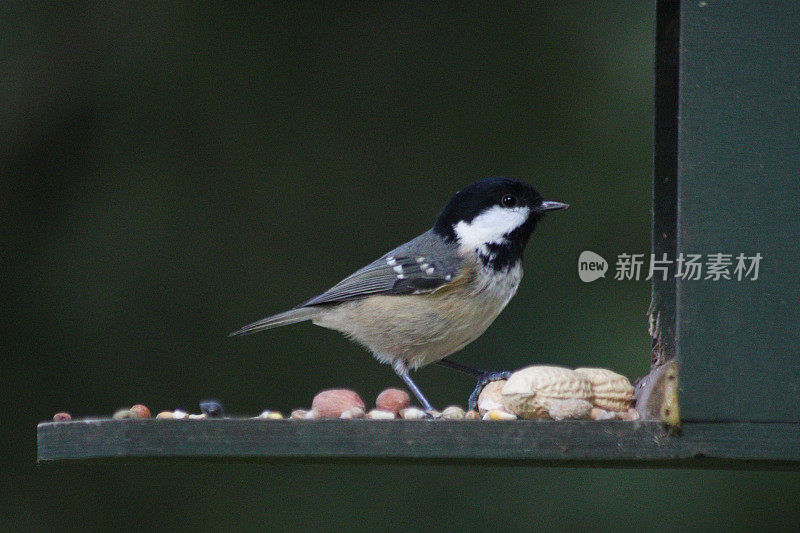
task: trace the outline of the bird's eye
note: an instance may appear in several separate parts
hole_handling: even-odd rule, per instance
[[[512,208],[516,206],[517,204],[517,199],[515,196],[508,194],[510,195],[505,195],[501,200],[501,205],[506,208]]]

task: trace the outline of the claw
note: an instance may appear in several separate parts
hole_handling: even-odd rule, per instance
[[[476,410],[479,396],[485,386],[490,383],[496,381],[509,379],[511,375],[511,371],[499,371],[495,372],[485,372],[481,374],[475,387],[468,400],[468,410]]]

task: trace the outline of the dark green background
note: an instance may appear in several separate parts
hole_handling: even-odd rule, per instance
[[[216,395],[236,414],[305,406],[322,387],[351,386],[370,401],[380,389],[399,384],[392,372],[337,334],[305,324],[241,339],[229,339],[226,332],[307,298],[426,228],[452,193],[480,177],[503,174],[528,180],[549,197],[571,203],[570,210],[550,216],[537,230],[527,253],[526,277],[518,295],[488,332],[455,358],[485,368],[514,368],[535,362],[612,367],[634,378],[649,369],[648,283],[612,281],[615,254],[649,252],[654,14],[650,3],[450,4],[274,5],[253,9],[156,3],[5,5],[0,20],[0,152],[3,262],[2,413],[3,462],[0,528],[49,529],[73,525],[139,529],[164,524],[203,530],[273,526],[282,529],[437,527],[520,529],[535,527],[617,529],[791,527],[800,492],[798,473],[374,465],[200,464],[35,466],[35,423],[65,409],[78,416],[109,413],[140,401],[155,411],[178,407],[196,410],[197,400]],[[418,382],[436,405],[463,403],[473,383],[445,369],[429,368],[417,373]],[[609,278],[585,285],[576,276],[577,255],[588,248],[612,262]]]

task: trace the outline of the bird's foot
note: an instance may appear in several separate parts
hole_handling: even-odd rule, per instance
[[[507,380],[511,375],[511,371],[498,371],[494,372],[485,372],[481,374],[473,391],[468,400],[468,410],[476,410],[479,396],[486,385],[492,382],[502,380]]]

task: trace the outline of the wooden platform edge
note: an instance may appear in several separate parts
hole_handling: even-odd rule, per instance
[[[311,421],[235,419],[202,420],[101,420],[41,423],[38,427],[38,462],[45,463],[64,461],[175,459],[274,461],[355,461],[564,464],[585,463],[599,466],[728,467],[797,468],[800,463],[800,425],[781,423],[686,423],[680,435],[672,435],[658,422],[594,421],[508,421],[504,422],[327,420]]]

